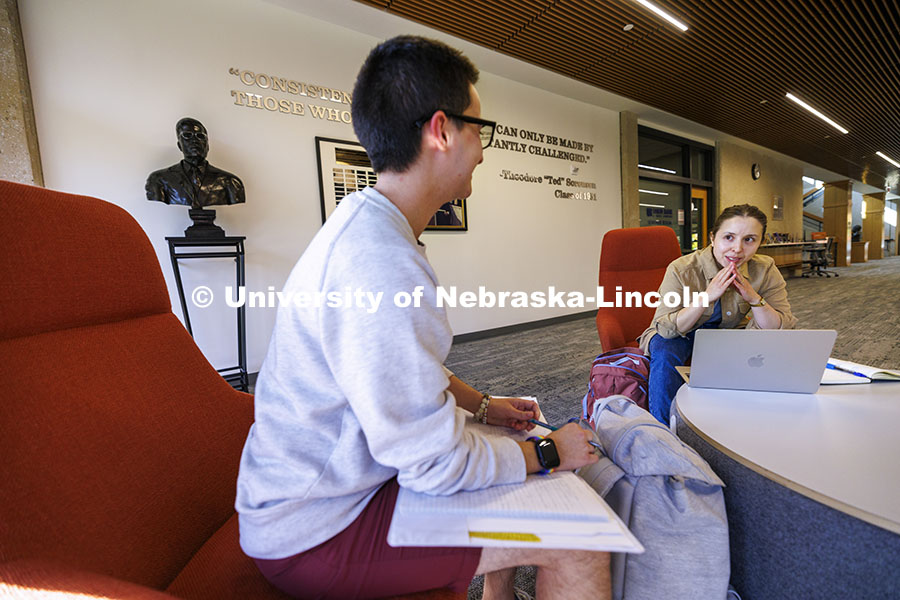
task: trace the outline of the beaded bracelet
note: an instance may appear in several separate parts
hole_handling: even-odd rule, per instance
[[[482,394],[481,404],[478,410],[475,414],[474,417],[476,421],[479,421],[484,424],[487,424],[487,415],[488,407],[492,399],[492,397],[487,393]]]

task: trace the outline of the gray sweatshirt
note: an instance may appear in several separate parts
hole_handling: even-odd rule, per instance
[[[436,306],[436,276],[404,215],[385,197],[369,187],[344,198],[306,250],[287,280],[267,355],[262,366],[255,391],[255,419],[243,451],[237,485],[236,509],[239,513],[241,547],[249,556],[266,559],[285,558],[311,548],[335,536],[354,520],[383,483],[396,475],[401,486],[431,494],[447,494],[525,480],[525,460],[513,439],[487,438],[464,427],[464,413],[448,390],[448,377],[442,366],[453,339],[444,309]],[[403,291],[412,295],[420,285],[420,306],[403,307]]]

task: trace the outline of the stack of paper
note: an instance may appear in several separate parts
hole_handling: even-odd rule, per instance
[[[606,502],[581,478],[570,472],[560,472],[547,475],[529,475],[522,484],[504,485],[446,496],[436,496],[400,489],[387,541],[392,546],[466,546],[539,547],[565,549],[583,549],[639,553],[645,550]],[[522,440],[529,435],[550,433],[541,427],[529,433],[484,425],[469,419],[466,426],[484,435],[503,435]]]
[[[566,549],[585,549],[624,552],[643,552],[643,548],[608,505],[585,481],[568,471],[545,476],[530,475],[523,484],[504,485],[471,492],[461,492],[448,496],[431,496],[401,488],[387,539],[390,546],[477,546],[540,547]]]

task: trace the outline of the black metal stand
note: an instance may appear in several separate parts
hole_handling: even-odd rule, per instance
[[[176,284],[187,331],[193,336],[192,328],[186,300],[178,261],[182,259],[209,258],[234,258],[236,265],[236,284],[239,289],[245,285],[245,263],[244,244],[245,236],[228,236],[224,237],[203,239],[184,237],[167,237]],[[238,366],[218,370],[225,380],[234,387],[245,392],[249,391],[246,351],[246,305],[237,308],[237,334]],[[230,251],[210,250],[197,250],[201,248],[224,248],[234,248]],[[177,248],[187,248],[191,251],[177,252]]]

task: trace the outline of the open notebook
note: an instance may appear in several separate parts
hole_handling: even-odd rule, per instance
[[[873,381],[900,381],[900,371],[876,368],[858,363],[829,357],[822,383],[869,383]]]
[[[531,475],[521,484],[502,485],[470,492],[460,492],[447,496],[433,496],[400,488],[387,541],[392,546],[468,546],[537,547],[567,549],[583,549],[625,552],[643,552],[643,547],[601,497],[581,478],[570,472],[560,472],[547,475]],[[492,436],[503,435],[523,439],[535,433],[513,432],[505,428],[481,425],[470,418],[465,425]]]

